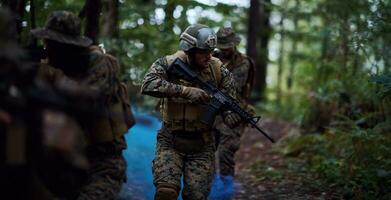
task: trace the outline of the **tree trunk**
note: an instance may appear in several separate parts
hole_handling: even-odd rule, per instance
[[[101,0],[86,0],[85,4],[79,15],[81,19],[82,18],[86,17],[86,25],[85,34],[83,34],[93,40],[93,44],[98,44],[99,30],[99,17],[102,9],[102,5]]]
[[[315,83],[313,89],[314,90],[317,88],[314,88],[322,84],[326,81],[327,75],[327,63],[329,62],[330,58],[329,51],[330,45],[330,32],[329,30],[325,30],[323,35],[321,39],[322,40],[321,45],[322,52],[320,58],[320,63],[316,71],[317,71],[315,75]],[[328,27],[330,23],[328,19],[325,19],[324,22],[324,26],[327,27]]]
[[[297,48],[298,34],[301,34],[297,31],[298,23],[298,17],[296,14],[293,19],[293,30],[295,30],[295,33],[293,33],[294,37],[293,35],[292,40],[293,38],[291,51],[290,58],[290,63],[288,76],[287,81],[287,87],[289,91],[292,87],[293,83],[294,71],[297,59],[296,60],[297,52]],[[298,0],[295,1],[295,6],[296,10],[299,10],[300,6],[300,1]]]
[[[280,29],[280,37],[281,35],[280,41],[279,58],[278,62],[277,81],[277,105],[279,106],[281,102],[282,94],[282,87],[281,89],[282,82],[282,78],[284,62],[284,47],[285,33],[284,26],[285,14],[281,13]]]
[[[391,50],[389,45],[386,44],[391,44],[387,42],[383,42],[382,49],[382,54],[384,55],[383,59],[384,63],[384,73],[390,73],[391,71]],[[390,39],[385,39],[386,41]]]
[[[102,34],[107,37],[110,38],[119,38],[119,10],[118,12],[119,1],[117,0],[103,0],[103,13],[104,13],[103,17],[103,21]]]
[[[2,5],[9,8],[11,12],[15,15],[16,19],[17,37],[18,41],[21,42],[22,23],[25,11],[26,1],[27,0],[2,0]]]
[[[30,0],[30,16],[31,30],[36,28],[36,24],[35,7],[35,2],[34,0]],[[37,46],[37,38],[33,37],[31,39],[31,45],[36,46]]]
[[[172,34],[174,25],[175,18],[174,20],[173,14],[176,6],[176,2],[175,4],[174,0],[168,0],[166,5],[165,8],[165,14],[166,12],[165,21],[165,33],[170,34]]]
[[[259,69],[257,55],[257,38],[259,30],[260,19],[259,2],[258,0],[251,0],[250,4],[249,13],[248,26],[247,47],[247,52],[246,52],[249,57],[253,59],[254,63],[255,63],[256,69]],[[253,97],[257,96],[258,97],[260,93],[258,81],[257,80],[254,85],[253,96]],[[256,81],[258,78],[255,78]]]
[[[343,15],[343,20],[341,26],[342,26],[340,31],[341,31],[342,40],[341,40],[342,58],[342,65],[343,69],[342,73],[347,73],[348,71],[348,64],[350,51],[349,44],[349,36],[348,36],[350,33],[349,28],[348,15],[346,12],[344,16]]]
[[[260,92],[259,93],[259,99],[262,100],[266,100],[265,98],[266,82],[267,71],[268,57],[268,44],[270,37],[271,33],[271,29],[269,21],[270,13],[271,11],[269,5],[271,4],[270,0],[264,0],[262,4],[261,5],[261,13],[260,18],[261,16],[260,37],[260,51],[258,51],[257,62],[257,69],[259,77],[256,82],[255,85],[255,89]]]

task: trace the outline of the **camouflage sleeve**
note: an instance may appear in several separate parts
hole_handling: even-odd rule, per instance
[[[231,72],[223,65],[222,64],[221,71],[221,81],[219,86],[220,86],[221,91],[225,93],[226,94],[228,94],[234,98],[237,99],[237,96],[235,88],[235,84],[233,76]],[[224,118],[232,111],[225,110],[221,113],[223,118]]]
[[[236,98],[235,84],[234,81],[232,73],[223,65],[222,64],[221,71],[221,78],[220,85],[219,85],[221,90],[225,93],[230,95],[235,98]]]
[[[234,69],[230,72],[234,75],[233,76],[235,83],[237,93],[242,93],[242,88],[246,85],[248,76],[248,74],[250,67],[250,63],[248,59],[244,59],[239,65],[234,67]]]
[[[221,84],[221,90],[225,93],[230,95],[236,99],[241,107],[244,108],[246,108],[246,103],[244,99],[240,96],[240,94],[236,88],[239,86],[236,86],[237,82],[238,82],[235,78],[235,74],[231,73],[228,69],[223,66],[221,68],[222,79]],[[224,111],[222,116],[226,116],[229,112],[230,111]]]
[[[169,82],[167,79],[168,79],[165,68],[163,67],[161,59],[159,59],[153,63],[149,70],[145,75],[141,89],[141,93],[144,94],[156,97],[177,97],[182,92],[183,86]]]

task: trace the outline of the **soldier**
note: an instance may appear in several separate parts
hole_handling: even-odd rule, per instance
[[[73,92],[81,92],[76,88],[84,88],[83,91],[87,88],[93,93],[98,93],[97,97],[91,99],[91,104],[96,110],[100,110],[105,115],[96,115],[83,118],[78,120],[86,137],[86,152],[90,165],[88,179],[82,188],[78,196],[77,200],[92,199],[115,199],[121,188],[122,184],[126,177],[126,163],[121,151],[127,147],[123,136],[134,122],[130,112],[129,104],[124,86],[119,82],[118,75],[118,64],[116,59],[111,56],[106,54],[98,47],[92,45],[92,41],[88,38],[81,36],[81,23],[78,17],[72,13],[67,11],[55,11],[48,18],[45,27],[36,29],[31,31],[33,35],[37,38],[43,39],[47,54],[47,61],[43,61],[38,72],[42,78],[59,87],[73,90]]]
[[[168,73],[167,68],[178,58],[185,62],[205,80],[214,82],[220,89],[230,95],[234,96],[233,83],[232,75],[222,64],[219,60],[211,56],[213,50],[216,44],[216,35],[212,29],[204,25],[196,24],[188,27],[180,36],[180,46],[181,50],[173,54],[160,58],[154,62],[145,76],[141,90],[143,94],[161,98],[161,109],[163,125],[158,134],[157,139],[156,155],[153,164],[153,168],[154,184],[156,188],[155,200],[176,200],[180,191],[181,181],[181,176],[183,175],[184,186],[182,194],[183,199],[187,200],[192,199],[200,200],[207,199],[210,190],[214,166],[214,155],[215,149],[213,136],[211,133],[211,128],[200,122],[201,115],[206,111],[206,104],[209,100],[208,94],[197,85],[193,83],[186,81]],[[224,118],[227,123],[233,126],[239,123],[240,117],[236,114],[229,112],[224,112]]]
[[[2,8],[0,8],[0,93],[1,97],[0,102],[0,139],[1,143],[0,148],[1,153],[0,158],[1,167],[0,172],[1,177],[0,182],[0,186],[2,189],[3,196],[8,197],[12,195],[12,199],[27,199],[32,193],[26,193],[32,190],[28,183],[31,183],[29,169],[30,162],[28,162],[26,148],[27,139],[26,138],[28,135],[24,116],[18,115],[11,111],[10,106],[6,99],[11,98],[11,87],[14,91],[16,90],[15,83],[16,76],[29,67],[23,64],[22,59],[25,55],[21,48],[17,45],[16,38],[16,24],[9,11]]]
[[[231,28],[225,27],[219,29],[217,33],[217,47],[219,50],[214,55],[222,61],[223,63],[232,74],[235,81],[235,88],[238,99],[243,108],[249,108],[248,99],[250,95],[253,81],[254,68],[252,60],[247,56],[239,52],[236,47],[240,42],[240,38]],[[235,165],[234,158],[235,152],[239,149],[240,143],[240,138],[244,130],[244,123],[233,129],[224,124],[222,118],[217,118],[215,125],[219,139],[218,142],[218,146],[216,154],[217,158],[217,164],[220,174],[224,176],[234,176]]]
[[[0,140],[2,144],[0,149],[1,161],[2,165],[0,170],[1,176],[0,186],[3,190],[3,196],[12,199],[38,199],[73,198],[86,172],[87,164],[82,152],[78,150],[77,138],[80,134],[78,125],[68,112],[64,112],[65,95],[56,94],[43,82],[37,80],[34,68],[27,60],[27,54],[19,46],[16,41],[16,25],[8,11],[0,8],[0,93],[1,97],[0,104]]]

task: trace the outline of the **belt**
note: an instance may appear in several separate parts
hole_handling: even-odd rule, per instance
[[[164,122],[163,126],[164,125],[169,131],[178,131],[176,130],[191,132],[202,132],[206,131],[211,130],[211,127],[207,126],[208,125],[201,123],[203,122],[193,121],[177,121],[171,120],[173,121]]]

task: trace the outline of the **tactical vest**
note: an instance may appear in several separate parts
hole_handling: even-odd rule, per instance
[[[247,56],[242,54],[243,58],[248,60],[250,64],[248,73],[246,83],[242,88],[241,96],[247,101],[249,100],[254,83],[255,67],[255,65],[253,61],[250,57]]]
[[[211,128],[200,122],[202,114],[206,112],[207,106],[205,105],[192,103],[185,99],[181,98],[164,98],[161,106],[162,118],[165,124],[166,128],[172,131],[178,130],[187,131],[201,131],[210,129]],[[221,67],[222,63],[216,58],[212,57],[209,62],[208,67],[204,69],[200,72],[200,76],[203,80],[208,81],[213,81],[218,87],[221,80]],[[185,62],[187,62],[187,55],[183,51],[179,51],[174,54],[164,57],[166,67],[170,66],[176,58],[179,58]],[[184,80],[177,77],[168,77],[170,82],[186,86],[195,87],[200,87],[192,83]]]

